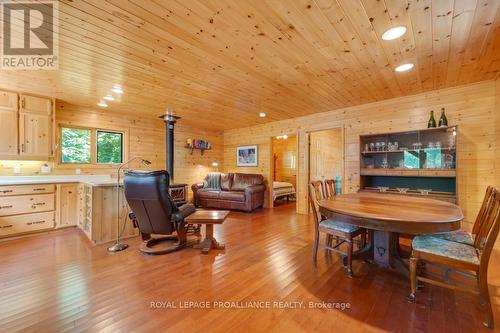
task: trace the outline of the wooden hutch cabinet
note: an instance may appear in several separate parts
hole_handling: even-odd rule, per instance
[[[412,131],[364,135],[360,137],[360,190],[422,196],[453,202],[457,202],[457,183],[456,179],[457,161],[457,126],[452,126]]]

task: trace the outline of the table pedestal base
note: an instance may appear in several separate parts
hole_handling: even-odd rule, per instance
[[[216,240],[213,236],[213,224],[206,224],[206,233],[205,238],[201,243],[197,244],[194,245],[193,248],[201,249],[203,254],[208,254],[211,249],[223,250],[225,249],[225,245],[218,242]]]
[[[383,267],[389,267],[390,265],[389,260],[390,262],[390,255],[389,257],[390,247],[389,243],[390,235],[388,232],[379,231],[377,230],[372,231],[373,236],[373,240],[374,246],[373,251],[374,249],[373,258],[374,262]]]
[[[369,236],[367,245],[362,249],[353,254],[353,260],[364,260],[373,262],[382,267],[391,268],[395,269],[405,274],[409,272],[408,266],[401,257],[399,251],[399,238],[397,233],[388,232],[376,230],[368,230]]]

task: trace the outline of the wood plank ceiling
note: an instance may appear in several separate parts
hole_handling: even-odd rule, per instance
[[[309,114],[447,87],[496,78],[500,68],[500,0],[210,0],[64,0],[60,2],[60,69],[56,71],[0,71],[0,87],[52,95],[67,102],[92,107],[116,84],[122,85],[125,92],[116,102],[110,102],[107,111],[160,115],[168,104],[186,121],[207,129],[223,130]],[[388,28],[403,25],[409,29],[403,37],[392,41],[383,41],[381,36]],[[406,62],[415,63],[414,69],[403,73],[394,72],[395,66]],[[267,118],[258,118],[259,111],[267,112]]]

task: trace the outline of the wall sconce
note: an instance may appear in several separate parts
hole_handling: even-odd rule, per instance
[[[281,140],[281,139],[286,140],[288,139],[288,137],[285,133],[285,135],[282,135],[276,136],[276,139]]]

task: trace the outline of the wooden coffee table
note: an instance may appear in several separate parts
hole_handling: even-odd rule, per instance
[[[230,213],[230,211],[222,210],[199,210],[185,218],[185,222],[189,224],[205,224],[206,233],[205,238],[202,242],[193,246],[195,248],[201,248],[203,254],[208,254],[211,249],[216,249],[221,250],[225,249],[225,245],[217,242],[213,235],[213,228],[214,224],[222,224]]]

